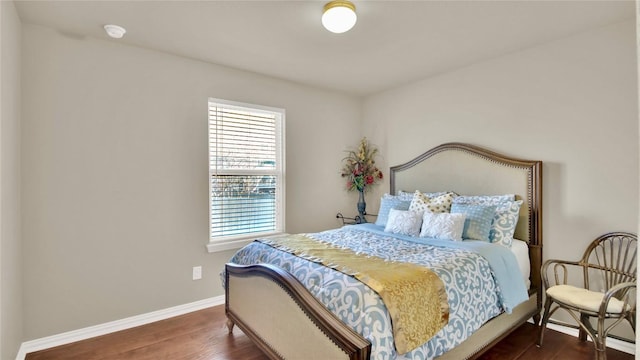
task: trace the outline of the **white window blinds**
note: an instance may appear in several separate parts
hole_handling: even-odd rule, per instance
[[[209,163],[210,185],[210,241],[215,242],[251,236],[282,232],[283,228],[284,168],[282,152],[284,110],[231,102],[215,99],[209,99]]]

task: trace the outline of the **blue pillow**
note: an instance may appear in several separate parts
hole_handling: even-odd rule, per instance
[[[402,200],[397,197],[388,196],[383,196],[381,199],[380,205],[377,218],[375,224],[376,225],[385,227],[387,224],[389,216],[390,209],[404,210],[408,210],[410,205],[411,201]]]
[[[489,236],[496,209],[496,205],[481,205],[461,204],[453,203],[451,209],[451,213],[460,213],[465,214],[466,218],[462,237],[465,239],[482,240],[480,241],[490,242]]]

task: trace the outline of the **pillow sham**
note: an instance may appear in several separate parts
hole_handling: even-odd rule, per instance
[[[396,196],[402,199],[402,200],[406,200],[410,201],[413,199],[414,193],[412,192],[406,192],[401,190],[399,191],[398,191]]]
[[[491,228],[489,237],[491,242],[510,248],[512,246],[515,229],[519,218],[519,210],[524,201],[520,200],[515,201],[505,200],[511,198],[515,199],[515,195],[501,195],[497,196],[459,196],[454,199],[454,203],[477,205],[496,205],[496,211]]]
[[[457,241],[462,241],[462,236],[464,229],[466,214],[458,213],[434,213],[426,212],[423,214],[421,230],[419,236],[424,237]]]
[[[386,232],[397,234],[412,236],[417,237],[420,232],[422,220],[422,213],[410,211],[391,209],[389,213],[389,218],[384,230]]]
[[[515,201],[515,194],[505,194],[503,195],[461,195],[457,196],[455,202],[469,204],[490,205],[494,205],[497,203],[505,201]]]
[[[465,239],[482,240],[480,241],[490,242],[489,237],[491,227],[496,209],[496,205],[475,205],[454,203],[451,207],[451,213],[458,213],[465,214],[466,218],[462,237]]]
[[[506,247],[511,248],[514,238],[515,229],[519,219],[520,208],[523,202],[521,199],[517,201],[513,201],[503,202],[497,205],[496,211],[490,233],[490,241]]]
[[[400,190],[396,196],[401,197],[403,201],[404,200],[408,200],[410,201],[413,199],[415,192],[407,192]],[[422,192],[426,197],[431,198],[435,197],[449,193],[456,195],[458,195],[452,192],[443,191],[439,191],[441,192]]]
[[[377,218],[375,224],[379,226],[386,226],[389,217],[389,213],[392,208],[400,210],[408,210],[411,202],[411,200],[402,200],[401,198],[388,194],[384,194],[381,198],[380,205]]]
[[[448,192],[438,196],[433,197],[429,197],[417,190],[416,190],[408,210],[413,211],[424,212],[441,213],[450,212],[452,201],[453,203],[454,193]]]

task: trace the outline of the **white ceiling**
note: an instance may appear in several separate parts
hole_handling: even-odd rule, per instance
[[[352,30],[344,34],[331,34],[321,26],[320,19],[324,1],[31,1],[17,0],[16,7],[23,22],[44,25],[69,33],[125,43],[268,75],[304,84],[361,95],[371,94],[414,81],[594,28],[634,18],[635,6],[633,1],[610,0],[604,1],[531,1],[458,1],[387,1],[369,0],[355,1],[359,20]],[[104,33],[103,24],[119,24],[127,29],[124,39],[112,40]]]

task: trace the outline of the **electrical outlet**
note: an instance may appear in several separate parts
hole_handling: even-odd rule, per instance
[[[192,272],[192,279],[194,280],[198,280],[202,278],[202,266],[194,266]]]

